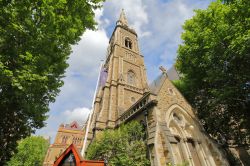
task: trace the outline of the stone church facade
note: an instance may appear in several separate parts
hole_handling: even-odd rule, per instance
[[[104,63],[100,78],[99,86],[94,103],[93,115],[89,118],[90,122],[89,132],[87,138],[89,144],[103,129],[112,129],[132,120],[138,120],[146,125],[147,139],[147,144],[149,152],[150,161],[152,166],[164,166],[170,163],[175,165],[187,162],[191,165],[198,166],[220,166],[228,164],[223,154],[215,143],[209,137],[204,131],[197,118],[192,108],[182,95],[171,82],[165,69],[161,66],[162,74],[149,85],[147,81],[143,55],[140,54],[138,40],[136,32],[129,26],[127,20],[123,11],[122,12],[110,39],[106,59]]]
[[[79,125],[76,121],[74,121],[69,124],[61,124],[58,129],[57,134],[55,138],[55,140],[53,144],[51,144],[47,151],[46,155],[44,159],[43,166],[53,166],[58,157],[72,144],[74,144],[74,147],[80,152],[82,149],[85,132],[83,131],[84,126]]]

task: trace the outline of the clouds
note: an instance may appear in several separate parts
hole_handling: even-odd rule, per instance
[[[52,109],[50,113],[49,119],[46,121],[47,125],[47,126],[41,129],[36,132],[37,135],[42,135],[48,137],[52,137],[52,141],[55,138],[59,125],[63,123],[64,124],[69,124],[74,121],[76,121],[81,125],[83,125],[86,121],[91,110],[89,108],[83,107],[79,107],[71,110],[67,110],[55,112],[56,111]]]
[[[180,0],[159,1],[151,0],[146,1],[150,25],[148,25],[151,33],[151,36],[145,38],[142,42],[142,49],[149,59],[149,62],[153,61],[159,65],[166,65],[169,69],[175,60],[177,47],[182,42],[180,37],[182,30],[182,26],[187,18],[191,18],[194,13],[193,10],[199,8],[203,8],[207,6],[208,1],[204,1]],[[156,55],[159,58],[155,58]],[[153,65],[152,63],[148,65]]]
[[[73,51],[68,61],[70,67],[66,71],[66,76],[64,80],[64,85],[61,89],[61,92],[57,98],[55,104],[53,104],[53,109],[59,109],[56,111],[64,111],[68,109],[73,109],[77,107],[91,107],[92,98],[94,94],[93,93],[95,86],[97,80],[99,67],[101,60],[105,58],[106,49],[108,44],[108,37],[103,29],[96,30],[98,31],[93,31],[87,30],[81,38],[81,41],[76,45],[72,47]]]
[[[199,8],[205,8],[207,5],[207,1],[203,1],[181,0],[172,0],[164,2],[150,0],[146,2],[148,2],[148,6],[151,8],[147,8],[149,13],[150,11],[149,17],[150,15],[149,20],[151,23],[151,28],[150,29],[154,32],[155,38],[158,42],[162,43],[168,41],[172,43],[178,43],[181,41],[180,38],[180,34],[182,30],[182,26],[184,23],[186,19],[190,18],[194,14],[193,10]]]
[[[119,1],[119,2],[116,0],[108,0],[104,5],[104,14],[110,21],[111,19],[113,24],[110,26],[114,26],[114,25],[116,22],[122,9],[124,9],[126,14],[127,18],[129,18],[129,25],[134,28],[139,36],[142,37],[150,35],[150,33],[146,28],[145,30],[144,25],[148,23],[148,16],[146,10],[146,6],[143,0],[127,0]],[[113,27],[114,28],[109,28],[111,29],[115,28]]]
[[[65,110],[67,111],[63,112],[63,116],[65,116],[65,123],[71,123],[72,121],[76,121],[80,124],[81,124],[85,123],[87,119],[90,112],[90,109],[88,108],[83,107],[81,108],[76,108],[72,110]]]
[[[104,30],[105,29],[100,29],[96,31],[92,31],[88,30],[86,31],[78,44],[72,47],[73,51],[69,60],[70,68],[69,66],[68,71],[69,75],[73,75],[80,74],[78,75],[84,77],[87,79],[95,78],[98,72],[98,65],[101,60],[105,58],[105,55],[106,49],[108,45],[108,39]]]
[[[95,31],[87,30],[81,38],[80,42],[76,45],[72,46],[72,52],[69,59],[68,58],[69,67],[66,71],[63,88],[61,86],[61,91],[56,99],[56,102],[51,104],[50,107],[49,118],[46,122],[47,126],[42,129],[37,131],[36,133],[42,135],[50,135],[53,139],[57,131],[58,126],[62,123],[69,123],[75,120],[79,121],[81,124],[85,121],[88,116],[94,94],[95,87],[97,80],[99,67],[101,60],[106,57],[106,51],[108,44],[109,40],[103,27],[108,24],[108,19],[100,19],[104,10],[97,10],[95,19],[98,23],[98,29]]]

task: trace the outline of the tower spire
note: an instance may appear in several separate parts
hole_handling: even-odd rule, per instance
[[[120,14],[119,20],[117,21],[117,25],[123,25],[128,26],[128,22],[126,17],[125,14],[124,10],[123,8]]]

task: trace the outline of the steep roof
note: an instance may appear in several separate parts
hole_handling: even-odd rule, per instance
[[[167,72],[169,80],[179,80],[180,79],[180,75],[178,71],[176,70],[175,66],[172,66]]]
[[[76,166],[104,166],[104,161],[87,160],[83,160],[83,159],[76,147],[75,148],[74,144],[71,144],[57,159],[54,164],[54,166],[60,166],[64,164],[62,163],[66,160],[72,160],[70,161],[75,162]]]
[[[83,126],[80,125],[76,122],[78,121],[74,121],[69,124],[65,124],[64,127],[65,129],[74,130],[82,130]],[[60,126],[61,126],[61,125],[60,124]]]
[[[161,75],[160,75],[149,85],[150,91],[151,93],[156,94],[157,94],[162,86],[162,85],[166,79],[167,77],[170,80],[179,80],[180,78],[180,76],[178,72],[173,65],[169,70],[166,71],[166,70],[162,67],[160,67],[160,70],[165,70],[165,71],[163,71]]]
[[[69,156],[71,152],[73,154],[75,159],[76,165],[80,165],[81,161],[82,160],[83,160],[79,152],[75,146],[73,145],[75,144],[71,144],[57,159],[54,164],[54,166],[59,166],[67,156],[68,154]]]
[[[165,73],[163,73],[155,79],[149,86],[150,92],[154,94],[158,94],[159,91],[167,77],[167,74]]]

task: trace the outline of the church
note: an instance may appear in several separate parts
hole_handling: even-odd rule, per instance
[[[75,121],[71,122],[73,123],[67,124],[61,124],[58,129],[55,139],[54,143],[50,145],[49,149],[47,151],[46,155],[44,159],[43,166],[52,166],[59,156],[72,144],[76,147],[77,151],[81,151],[81,150],[83,143],[83,139],[85,134],[83,128],[85,127],[80,125]]]
[[[170,163],[174,165],[180,164],[187,162],[193,166],[220,166],[229,165],[226,158],[217,144],[207,135],[196,117],[194,110],[177,89],[170,80],[166,70],[162,67],[159,69],[163,72],[149,85],[147,81],[146,70],[144,63],[144,57],[140,53],[137,33],[130,27],[123,10],[122,11],[110,39],[106,58],[103,65],[100,75],[98,88],[94,100],[93,112],[89,118],[86,132],[87,145],[97,137],[99,133],[106,129],[113,129],[124,123],[134,120],[145,123],[146,125],[147,139],[146,139],[151,166],[164,166]]]

